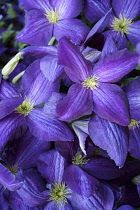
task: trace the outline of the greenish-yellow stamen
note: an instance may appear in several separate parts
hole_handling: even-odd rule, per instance
[[[99,87],[99,82],[98,78],[94,75],[95,76],[91,76],[88,78],[83,82],[82,81],[83,86],[87,88],[88,89],[89,87],[92,91],[92,89],[97,89],[98,85]]]
[[[131,130],[139,126],[140,125],[140,121],[137,121],[133,119],[131,119],[131,121],[128,127],[129,127],[130,131]]]
[[[49,11],[48,11],[47,15],[46,13],[45,15],[47,19],[48,19],[50,23],[54,23],[53,24],[58,22],[59,20],[59,14],[53,10]]]
[[[112,30],[117,31],[121,33],[123,37],[125,35],[123,34],[128,34],[130,33],[129,29],[130,31],[130,25],[132,24],[132,20],[126,17],[123,17],[120,13],[119,18],[117,18],[115,17],[111,25],[111,29],[114,29]]]
[[[85,155],[84,157],[80,151],[78,151],[73,158],[72,161],[73,164],[78,166],[86,164],[89,160],[85,158],[87,157]]]
[[[5,164],[4,164],[7,169],[11,171],[14,175],[16,175],[18,171],[18,167],[13,165]]]
[[[49,201],[53,200],[54,201],[55,201],[57,205],[63,205],[67,202],[67,198],[71,197],[70,196],[71,191],[72,192],[65,184],[66,183],[56,183],[54,184],[53,185],[53,189],[51,190],[50,197]]]
[[[28,99],[26,98],[19,107],[15,109],[15,111],[26,116],[30,113],[33,108],[33,102],[32,102]]]

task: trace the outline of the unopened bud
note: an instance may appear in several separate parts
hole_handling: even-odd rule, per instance
[[[23,53],[24,52],[20,52],[18,53],[6,64],[2,70],[2,74],[3,76],[7,76],[14,70],[18,63],[21,58],[24,58],[22,57]]]

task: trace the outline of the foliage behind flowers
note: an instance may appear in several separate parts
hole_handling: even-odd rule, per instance
[[[140,29],[140,0],[111,0],[99,1],[91,0],[28,0],[12,1],[8,0],[0,3],[0,66],[1,70],[0,79],[0,181],[0,209],[5,210],[11,209],[16,210],[21,209],[88,210],[92,209],[105,210],[129,210],[140,209],[140,111],[140,80],[139,75]]]

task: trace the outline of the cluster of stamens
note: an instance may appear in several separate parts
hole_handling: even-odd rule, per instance
[[[130,32],[130,25],[132,24],[132,20],[126,17],[123,17],[120,13],[119,18],[117,18],[115,17],[111,25],[111,29],[113,29],[113,31],[116,31],[121,33],[123,37],[125,33],[126,34],[129,34]]]
[[[33,102],[32,102],[28,99],[26,98],[19,107],[18,107],[14,110],[19,113],[24,115],[25,116],[26,116],[30,113],[33,108]]]
[[[54,24],[58,22],[59,20],[59,14],[53,10],[49,11],[48,11],[46,15],[45,13],[46,18],[50,21],[49,22]]]
[[[84,157],[80,151],[78,151],[73,158],[72,161],[73,164],[78,166],[86,164],[89,160],[85,158],[87,157],[84,155]]]
[[[128,127],[129,127],[130,130],[135,129],[133,128],[139,127],[140,123],[140,121],[137,121],[133,119],[131,119],[131,121]]]
[[[49,193],[50,197],[49,201],[53,200],[54,201],[55,201],[57,205],[63,205],[67,202],[67,198],[71,197],[70,196],[71,191],[72,192],[65,184],[66,183],[57,183],[53,184],[53,187],[50,194]]]
[[[99,79],[94,75],[95,76],[91,76],[88,78],[83,82],[82,81],[83,86],[87,88],[88,90],[90,87],[91,91],[93,89],[97,89],[97,88],[99,85]]]

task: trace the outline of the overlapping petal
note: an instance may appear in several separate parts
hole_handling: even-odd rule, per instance
[[[77,195],[79,194],[73,193],[73,195],[71,199],[70,197],[72,207],[75,209],[82,209],[86,210],[93,209],[91,210],[103,209],[112,210],[114,203],[114,197],[113,193],[111,189],[105,185],[101,184],[99,184],[96,191],[92,196],[88,198],[83,196]]]
[[[95,192],[96,188],[99,183],[97,179],[89,175],[85,172],[79,167],[74,165],[71,165],[67,167],[64,172],[64,180],[69,187],[76,193],[83,196],[89,197]]]
[[[15,97],[11,98],[8,98],[1,101],[0,102],[0,119],[1,119],[13,112],[15,108],[16,109],[19,105],[21,105],[23,101],[23,98],[21,97]]]
[[[114,84],[100,83],[98,88],[92,90],[93,92],[93,96],[94,104],[93,109],[96,114],[101,117],[112,122],[114,122],[122,125],[125,126],[129,125],[130,122],[129,111],[128,101],[125,94],[122,89],[118,86]]]
[[[0,151],[1,151],[7,142],[12,136],[15,133],[16,129],[23,125],[25,123],[25,119],[24,116],[18,114],[13,112],[14,113],[12,113],[1,120],[0,121],[0,134],[1,138],[0,143]]]
[[[137,18],[135,17],[139,14],[140,8],[140,4],[139,0],[124,0],[116,1],[118,0],[113,0],[112,2],[113,8],[118,18],[121,13],[124,17],[126,17],[132,19]]]
[[[22,80],[22,83],[24,91],[23,90],[25,97],[26,97],[30,100],[33,101],[34,105],[34,106],[38,105],[47,101],[50,96],[51,96],[52,92],[57,91],[59,88],[59,83],[52,83],[47,79],[46,78],[40,69],[40,60],[37,60],[34,62],[27,68]]]
[[[101,1],[95,0],[86,0],[85,3],[85,15],[90,22],[94,23],[98,21],[99,19],[103,17],[110,8],[111,7],[110,2],[109,0],[104,0],[106,1],[100,0]]]
[[[71,18],[75,17],[80,14],[81,10],[82,12],[83,2],[80,0],[75,0],[77,1],[69,0],[70,1],[64,0],[50,0],[51,4],[56,10],[59,14],[60,16],[60,20],[65,19]]]
[[[53,25],[48,22],[48,20],[43,13],[38,10],[30,10],[30,11],[26,13],[25,20],[25,26],[21,32],[16,36],[17,40],[24,43],[33,45],[46,46],[50,40],[52,35],[52,33]]]
[[[46,153],[41,154],[38,159],[38,169],[41,174],[48,182],[49,183],[58,183],[62,182],[63,175],[64,171],[65,163],[65,159],[55,150],[51,150]]]
[[[95,66],[93,70],[94,74],[98,77],[99,77],[101,82],[109,82],[113,83],[118,81],[127,74],[134,69],[137,65],[138,61],[138,57],[137,53],[128,51],[127,49],[123,49],[123,50],[118,51],[101,59]]]
[[[85,164],[81,166],[81,168],[91,175],[99,179],[101,179],[108,180],[117,178],[126,173],[126,169],[125,167],[121,169],[115,165],[114,161],[113,161],[108,158],[97,155],[93,156],[95,157],[91,157],[89,161]],[[92,130],[90,126],[90,134]],[[91,127],[91,122],[90,125]],[[93,133],[92,136],[94,135]],[[94,127],[94,124],[93,125]],[[106,139],[106,136],[105,137]]]
[[[71,86],[66,97],[61,101],[60,102],[57,107],[57,112],[60,120],[69,121],[82,117],[82,116],[91,114],[91,113],[93,109],[93,101],[92,92],[88,91],[85,87],[84,89],[81,84],[75,84]]]
[[[32,111],[28,116],[27,123],[32,134],[37,137],[43,140],[50,141],[72,141],[74,137],[71,131],[65,123],[61,122],[58,120],[57,119],[48,117],[43,111],[42,109],[37,108],[33,110]]]
[[[13,191],[17,190],[22,186],[22,182],[21,182],[17,180],[16,181],[16,176],[3,165],[0,163],[0,172],[1,170],[0,177],[0,184],[1,184],[5,187],[11,191]]]
[[[126,84],[123,88],[124,91],[127,96],[129,103],[130,107],[130,111],[131,119],[133,119],[137,121],[139,121],[140,119],[140,111],[139,113],[140,107],[140,78],[138,78]]]
[[[51,6],[48,0],[30,0],[28,1],[20,0],[21,4],[24,6],[25,10],[30,10],[37,9],[43,11],[41,12],[45,12],[47,10],[51,10],[52,7]]]
[[[46,56],[40,60],[40,68],[44,75],[49,81],[50,82],[54,82],[60,78],[61,78],[62,75],[64,71],[64,67],[60,65],[58,65],[58,60],[56,56]]]
[[[89,123],[89,134],[93,142],[98,146],[104,150],[106,150],[111,158],[112,159],[114,160],[117,166],[122,167],[124,164],[127,156],[128,148],[128,132],[127,128],[116,124],[117,123],[112,123],[99,117],[96,115],[92,117]]]
[[[130,24],[130,28],[127,35],[126,35],[132,44],[135,46],[140,42],[140,20],[135,22],[131,25]]]
[[[53,33],[54,37],[58,40],[63,37],[65,36],[69,39],[76,44],[81,44],[83,42],[87,35],[89,31],[89,30],[88,26],[84,24],[81,20],[75,19],[63,19],[65,20],[58,21],[57,24],[54,25],[54,29]]]
[[[58,51],[58,60],[59,64],[63,65],[68,68],[64,69],[72,81],[77,82],[82,81],[89,76],[90,76],[90,72],[92,68],[91,64],[89,61],[85,60],[84,56],[79,52],[78,48],[71,43],[68,39],[64,37],[65,38],[63,38],[59,40]]]

